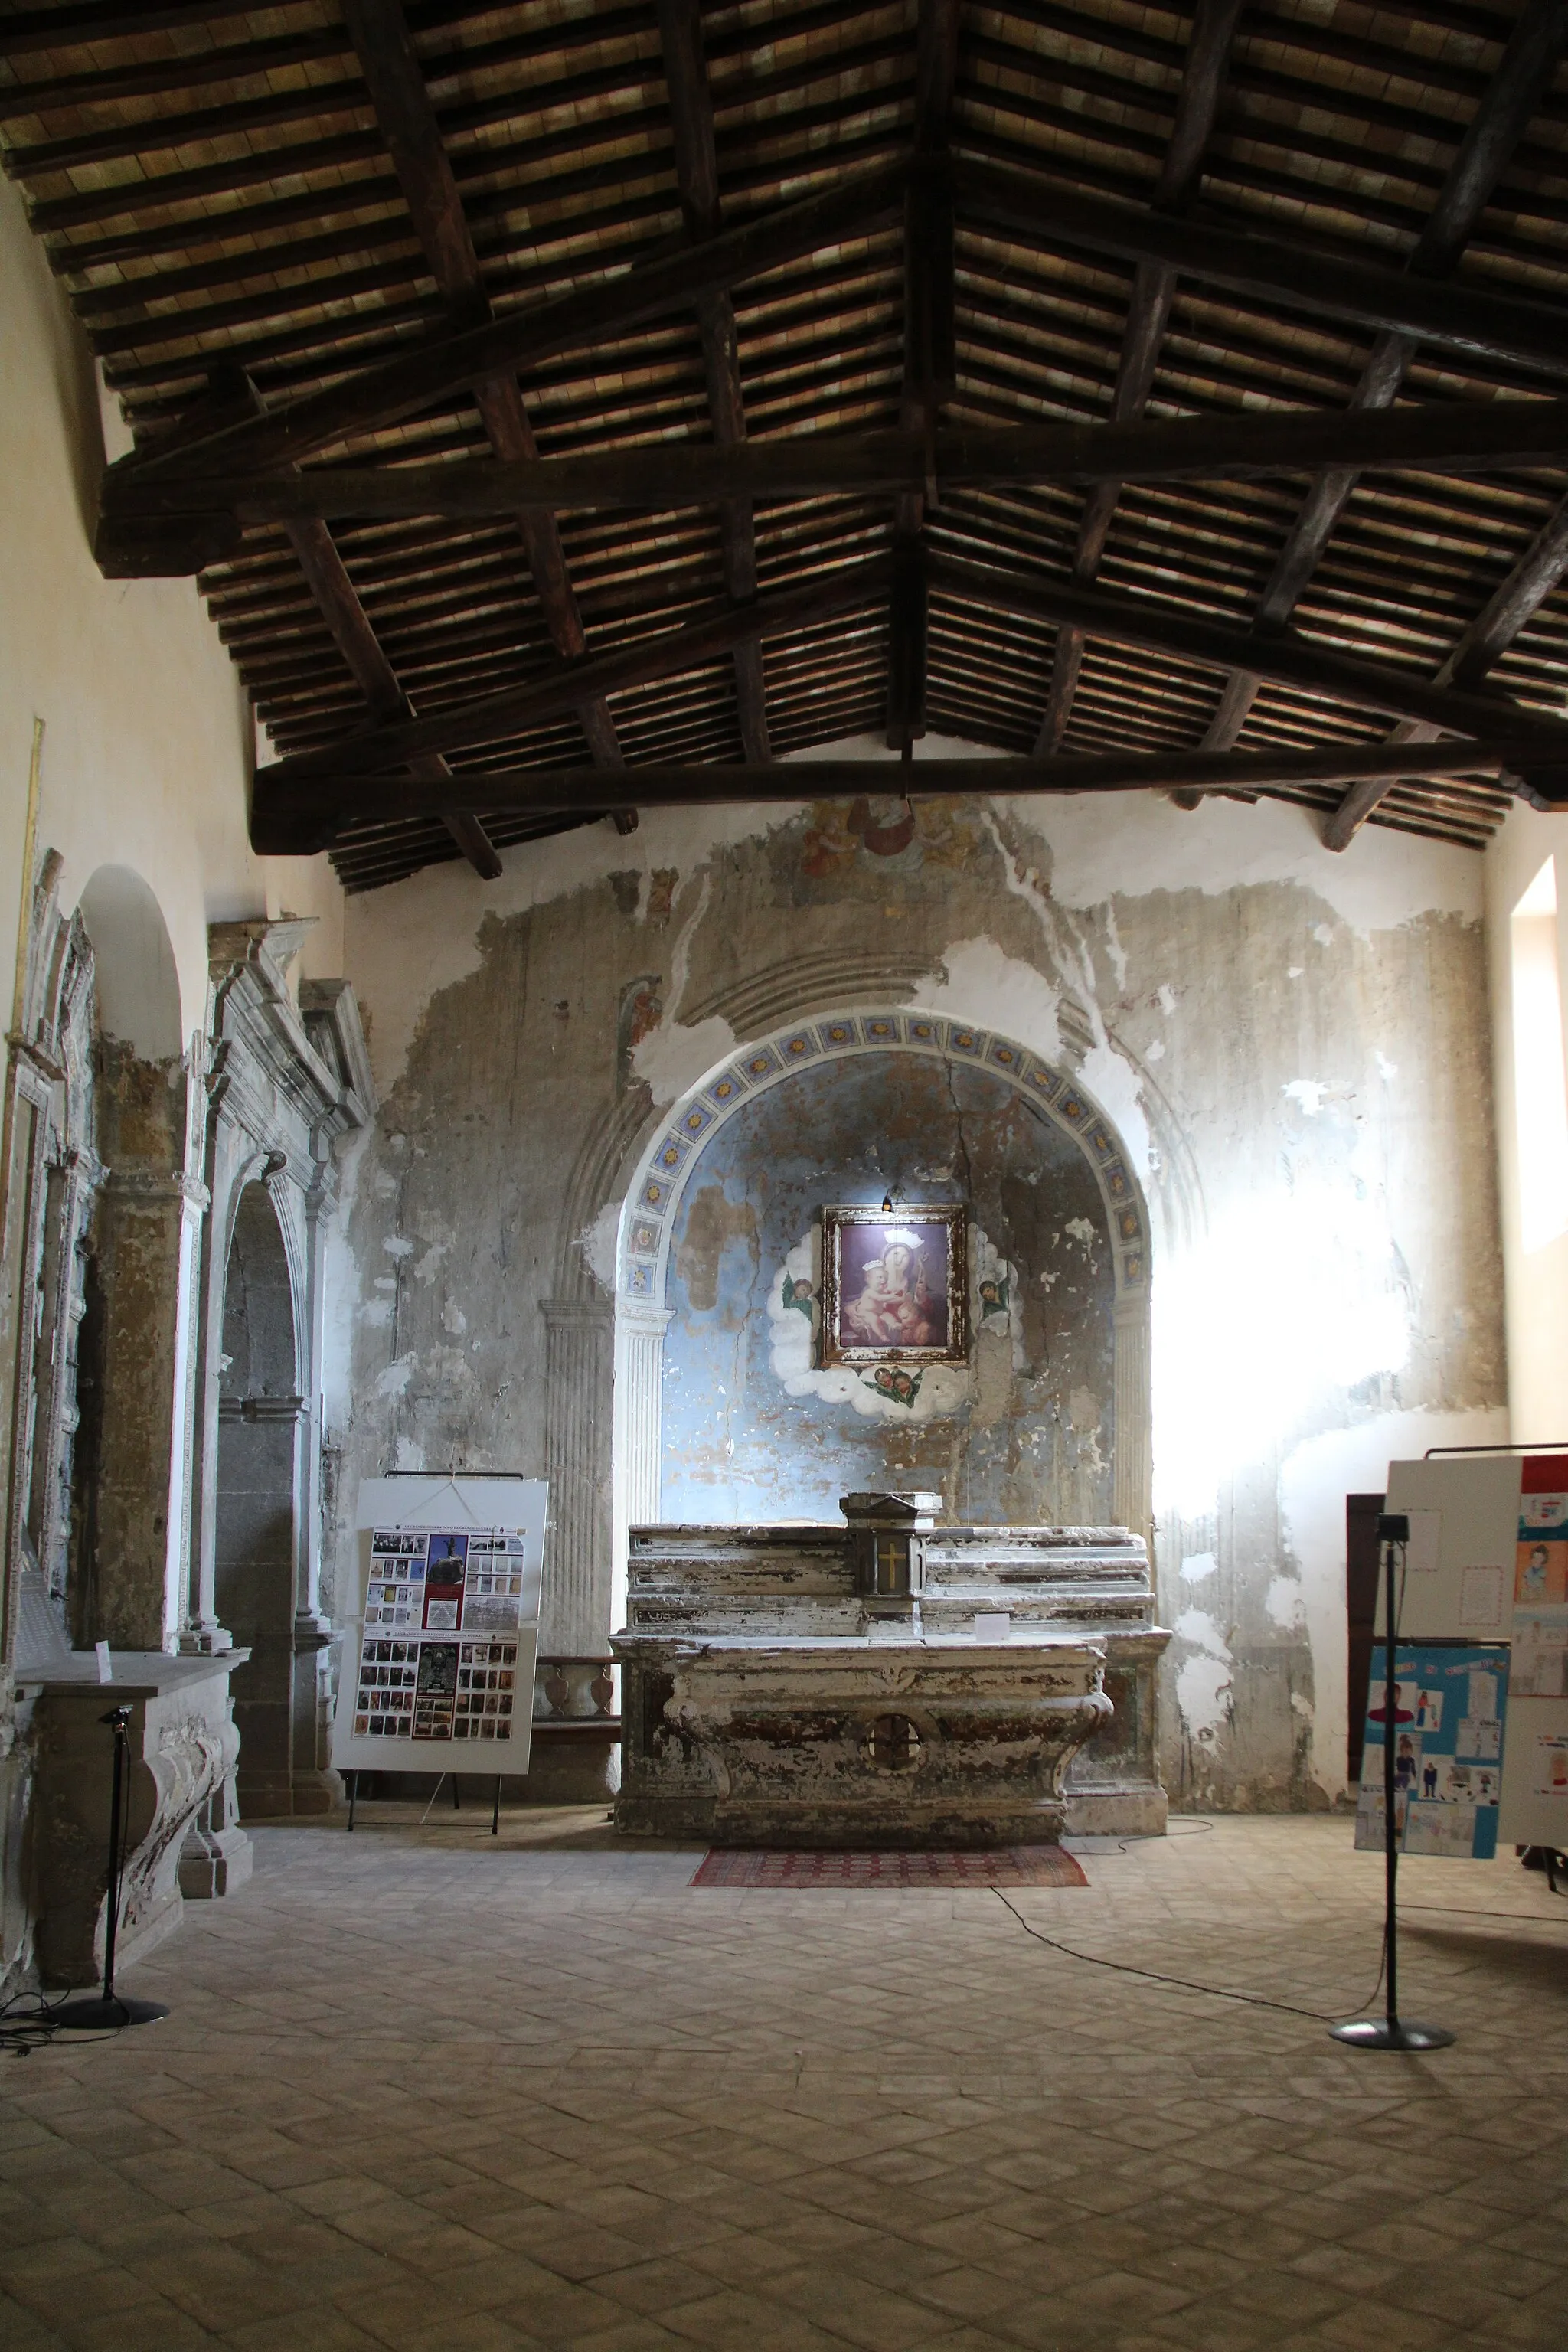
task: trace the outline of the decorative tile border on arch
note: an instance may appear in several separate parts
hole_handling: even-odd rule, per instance
[[[669,1241],[685,1186],[707,1142],[749,1099],[780,1083],[800,1066],[880,1052],[903,1052],[976,1065],[1014,1087],[1039,1115],[1076,1141],[1097,1176],[1113,1243],[1119,1298],[1143,1298],[1148,1282],[1147,1217],[1140,1186],[1128,1167],[1123,1143],[1111,1122],[1084,1087],[1006,1035],[919,1013],[877,1011],[823,1017],[794,1024],[742,1049],[688,1092],[643,1157],[622,1221],[617,1287],[625,1297],[661,1302]]]

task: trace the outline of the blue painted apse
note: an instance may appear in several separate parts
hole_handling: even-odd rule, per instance
[[[837,1518],[837,1496],[852,1488],[931,1484],[943,1493],[949,1519],[978,1523],[1098,1522],[1110,1518],[1113,1454],[1113,1267],[1099,1185],[1079,1148],[1008,1085],[979,1067],[905,1055],[869,1053],[794,1072],[720,1128],[691,1173],[679,1213],[668,1265],[660,1518],[710,1523]],[[912,1408],[868,1393],[858,1373],[816,1370],[810,1313],[795,1300],[797,1282],[818,1274],[812,1244],[825,1204],[878,1202],[896,1186],[910,1203],[959,1202],[968,1206],[988,1295],[973,1300],[969,1368],[928,1375]]]

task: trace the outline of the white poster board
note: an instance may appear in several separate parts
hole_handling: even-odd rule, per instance
[[[1509,1743],[1502,1786],[1499,1834],[1500,1845],[1547,1845],[1568,1852],[1568,1697],[1522,1697],[1510,1693]]]
[[[1390,1464],[1384,1509],[1411,1516],[1412,1527],[1398,1605],[1398,1632],[1401,1641],[1461,1640],[1507,1641],[1511,1632],[1515,1563],[1519,1528],[1521,1464],[1519,1456],[1480,1454]],[[1382,1634],[1384,1582],[1380,1565],[1376,1625]]]
[[[364,1482],[360,1494],[362,1604],[345,1639],[331,1760],[338,1769],[410,1769],[428,1772],[526,1773],[529,1763],[547,1487],[540,1481],[418,1475]]]

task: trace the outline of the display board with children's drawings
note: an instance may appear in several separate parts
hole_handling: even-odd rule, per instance
[[[1503,1695],[1498,1709],[1500,1757],[1455,1754],[1453,1767],[1478,1767],[1477,1776],[1451,1770],[1438,1732],[1422,1725],[1395,1724],[1397,1766],[1422,1758],[1411,1787],[1407,1769],[1401,1772],[1395,1820],[1405,1851],[1480,1853],[1501,1845],[1568,1843],[1568,1454],[1499,1453],[1434,1457],[1390,1465],[1385,1507],[1408,1518],[1409,1540],[1396,1555],[1397,1675],[1406,1689],[1421,1678],[1417,1661],[1460,1658],[1466,1638],[1500,1656]],[[1357,1843],[1382,1844],[1383,1727],[1370,1720],[1358,1801]],[[1452,1786],[1454,1806],[1482,1803],[1474,1833],[1491,1844],[1467,1844],[1459,1819],[1424,1811]],[[1487,1799],[1478,1801],[1479,1773],[1496,1761],[1501,1784],[1489,1779]],[[1504,1756],[1500,1748],[1504,1713],[1514,1727]],[[1428,1763],[1436,1769],[1437,1794],[1426,1793]],[[1376,1620],[1383,1632],[1382,1575]]]
[[[488,1773],[528,1770],[543,1531],[543,1504],[523,1527],[458,1525],[448,1498],[444,1525],[377,1525],[363,1534],[363,1612],[344,1644],[332,1749],[333,1766],[341,1769],[389,1769]]]
[[[1509,1651],[1503,1645],[1400,1643],[1395,1679],[1389,1683],[1384,1645],[1374,1647],[1355,1830],[1356,1848],[1382,1851],[1384,1845],[1386,1743],[1392,1737],[1394,1751],[1394,1826],[1397,1843],[1404,1853],[1489,1860],[1497,1853],[1508,1706]]]

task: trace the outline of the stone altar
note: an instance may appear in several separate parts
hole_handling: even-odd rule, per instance
[[[18,1669],[18,1681],[32,1700],[37,1832],[34,1855],[37,1966],[40,1981],[49,1988],[91,1985],[102,1972],[106,1923],[106,1862],[112,1763],[112,1738],[101,1720],[107,1709],[128,1705],[131,1775],[117,1951],[121,1965],[144,1957],[177,1927],[184,1896],[218,1896],[236,1891],[250,1875],[254,1850],[237,1821],[233,1782],[240,1739],[232,1717],[228,1675],[249,1655],[243,1649],[212,1656],[175,1656],[161,1652],[112,1654],[112,1679],[100,1682],[94,1654],[70,1653],[44,1667]]]
[[[643,1527],[629,1531],[627,1625],[611,1643],[622,1669],[623,1771],[615,1820],[622,1832],[701,1837],[732,1844],[826,1846],[979,1846],[1055,1842],[1065,1829],[1161,1833],[1166,1812],[1154,1759],[1154,1673],[1170,1634],[1155,1626],[1146,1546],[1124,1528],[937,1527],[938,1495],[846,1496],[844,1526]]]

